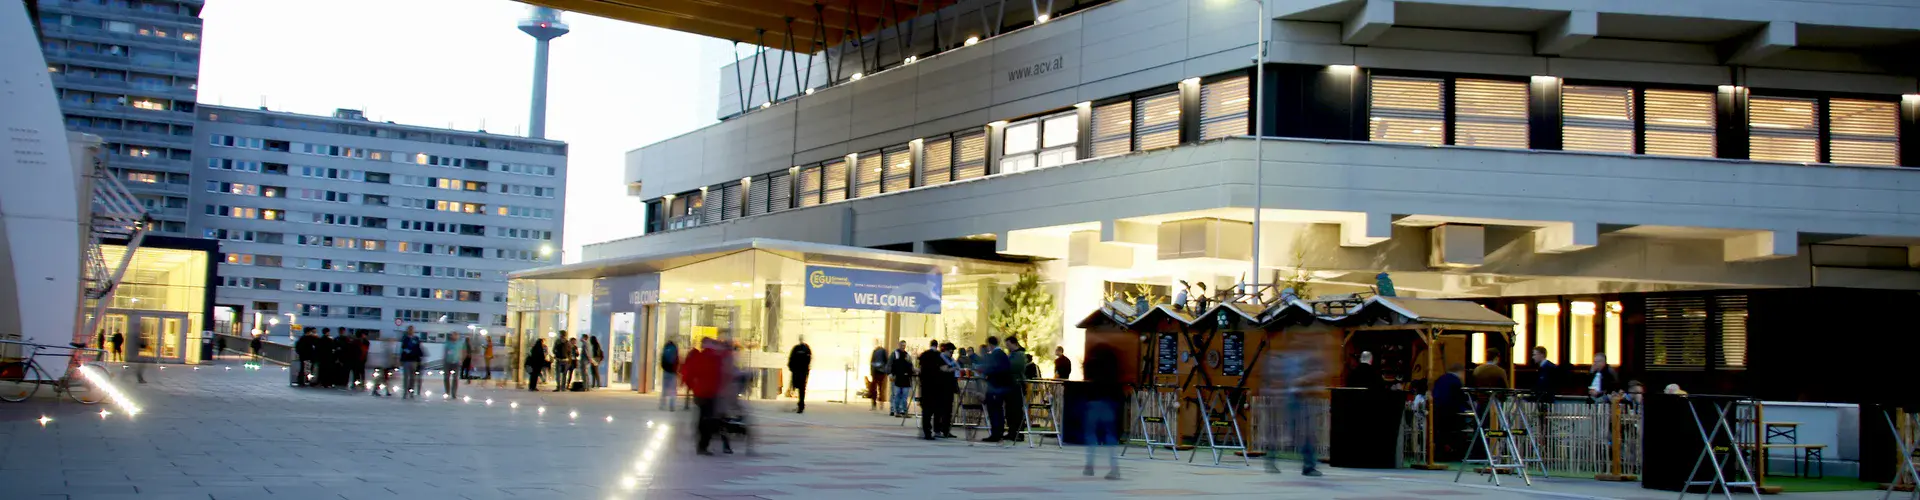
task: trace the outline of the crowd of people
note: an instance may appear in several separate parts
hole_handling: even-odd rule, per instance
[[[600,367],[605,364],[606,351],[597,337],[589,335],[570,336],[565,330],[556,331],[554,344],[549,346],[546,339],[535,339],[526,356],[522,361],[529,391],[539,391],[543,379],[554,382],[554,393],[570,390],[582,391],[603,385]]]
[[[383,365],[373,368],[369,380],[369,366],[373,342],[365,331],[351,336],[343,330],[337,334],[330,328],[307,327],[293,345],[296,357],[291,384],[300,387],[328,388],[343,391],[364,390],[376,397],[392,397],[397,390],[403,400],[424,395],[422,373],[427,356],[424,341],[410,325],[403,332]],[[470,342],[470,337],[452,331],[447,336],[438,372],[442,375],[443,390],[447,397],[458,397],[459,386],[478,379],[490,379],[494,345],[484,336],[477,337],[483,342]],[[480,361],[482,376],[475,376],[476,359]],[[260,346],[257,337],[252,348],[257,357]]]

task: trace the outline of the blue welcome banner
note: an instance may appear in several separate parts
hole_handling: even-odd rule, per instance
[[[936,314],[941,313],[942,276],[936,273],[913,273],[856,269],[820,266],[806,266],[805,306],[851,309],[876,310],[890,312]]]

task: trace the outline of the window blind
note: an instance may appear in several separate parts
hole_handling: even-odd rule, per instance
[[[1829,99],[1827,111],[1830,137],[1829,158],[1831,163],[1863,165],[1897,165],[1899,145],[1899,112],[1896,102],[1845,99]]]
[[[704,190],[704,197],[703,204],[701,208],[701,223],[705,224],[719,222],[722,218],[724,199],[721,188],[715,187]]]
[[[746,192],[746,199],[745,216],[761,215],[769,212],[769,178],[762,178],[749,182]]]
[[[884,171],[882,177],[882,192],[893,192],[906,190],[912,187],[912,172],[911,149],[907,146],[900,146],[883,152]]]
[[[1715,351],[1715,367],[1720,369],[1737,370],[1746,368],[1747,334],[1747,296],[1743,295],[1714,296],[1714,321],[1718,335],[1718,347]]]
[[[1707,301],[1705,297],[1657,297],[1646,297],[1644,369],[1651,371],[1701,371],[1706,366],[1708,334]]]
[[[1444,114],[1442,94],[1443,81],[1439,79],[1380,76],[1370,78],[1369,117],[1370,141],[1438,145],[1444,144]]]
[[[1201,140],[1215,139],[1251,133],[1248,121],[1248,111],[1250,106],[1249,89],[1249,79],[1243,75],[1203,84],[1201,88],[1200,108],[1201,118]]]
[[[982,177],[986,175],[987,169],[987,138],[985,132],[975,132],[955,137],[957,144],[955,154],[953,180],[961,180]]]
[[[822,198],[821,203],[831,203],[847,200],[849,179],[848,175],[849,164],[843,159],[830,161],[822,165]]]
[[[819,205],[823,186],[823,166],[816,165],[803,168],[801,172],[798,207],[804,207]]]
[[[1528,147],[1528,86],[1523,82],[1466,79],[1457,79],[1454,84],[1455,122],[1454,145],[1524,149]]]
[[[923,144],[923,153],[924,159],[921,168],[923,172],[923,185],[930,186],[943,184],[952,181],[953,151],[953,141],[949,136],[928,141]]]
[[[1131,150],[1132,101],[1121,101],[1093,108],[1091,119],[1092,137],[1091,151],[1094,158],[1123,154]]]
[[[738,182],[728,184],[720,188],[722,206],[721,207],[721,216],[722,220],[736,219],[741,217],[743,202],[741,186]]]
[[[881,192],[880,178],[884,175],[884,158],[880,151],[871,151],[859,154],[856,158],[857,165],[855,169],[856,180],[854,197],[866,197],[876,195]]]
[[[1644,96],[1645,114],[1644,154],[1691,157],[1715,157],[1717,153],[1715,137],[1715,98],[1712,92],[1673,90],[1647,89]]]
[[[1808,163],[1818,162],[1818,145],[1819,131],[1816,112],[1817,100],[1809,98],[1753,97],[1749,99],[1750,158],[1756,160]]]
[[[1629,87],[1563,86],[1562,97],[1563,129],[1563,150],[1621,153],[1635,153],[1635,91]]]
[[[793,180],[791,175],[786,173],[777,173],[770,176],[764,184],[768,185],[769,194],[768,199],[768,212],[776,212],[792,208],[792,198]]]
[[[1142,151],[1174,146],[1179,143],[1179,123],[1180,105],[1177,91],[1142,98],[1135,101],[1133,121],[1134,122],[1135,150]]]

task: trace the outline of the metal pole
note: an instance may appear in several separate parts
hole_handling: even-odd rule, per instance
[[[1253,239],[1252,266],[1249,284],[1257,302],[1262,302],[1259,296],[1261,288],[1260,253],[1262,249],[1262,230],[1264,151],[1262,138],[1264,134],[1264,61],[1266,49],[1265,38],[1265,28],[1268,23],[1265,0],[1254,0],[1258,4],[1256,54],[1254,60],[1255,82],[1253,90],[1254,142],[1256,153],[1255,167],[1256,180],[1254,188],[1255,194],[1255,203],[1252,233]]]
[[[529,128],[529,138],[544,138],[546,111],[547,81],[549,50],[549,38],[536,38],[534,73],[533,82],[533,100]]]

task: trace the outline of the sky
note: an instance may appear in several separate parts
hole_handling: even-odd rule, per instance
[[[325,115],[339,108],[363,109],[371,120],[524,136],[529,115],[533,40],[515,26],[529,11],[524,4],[507,0],[237,0],[209,2],[205,5],[199,95],[201,103]],[[563,243],[565,262],[579,261],[581,245],[638,235],[641,231],[641,202],[626,195],[623,170],[625,152],[714,123],[719,69],[729,61],[730,42],[569,12],[561,17],[573,31],[551,43],[547,137],[570,143]]]

